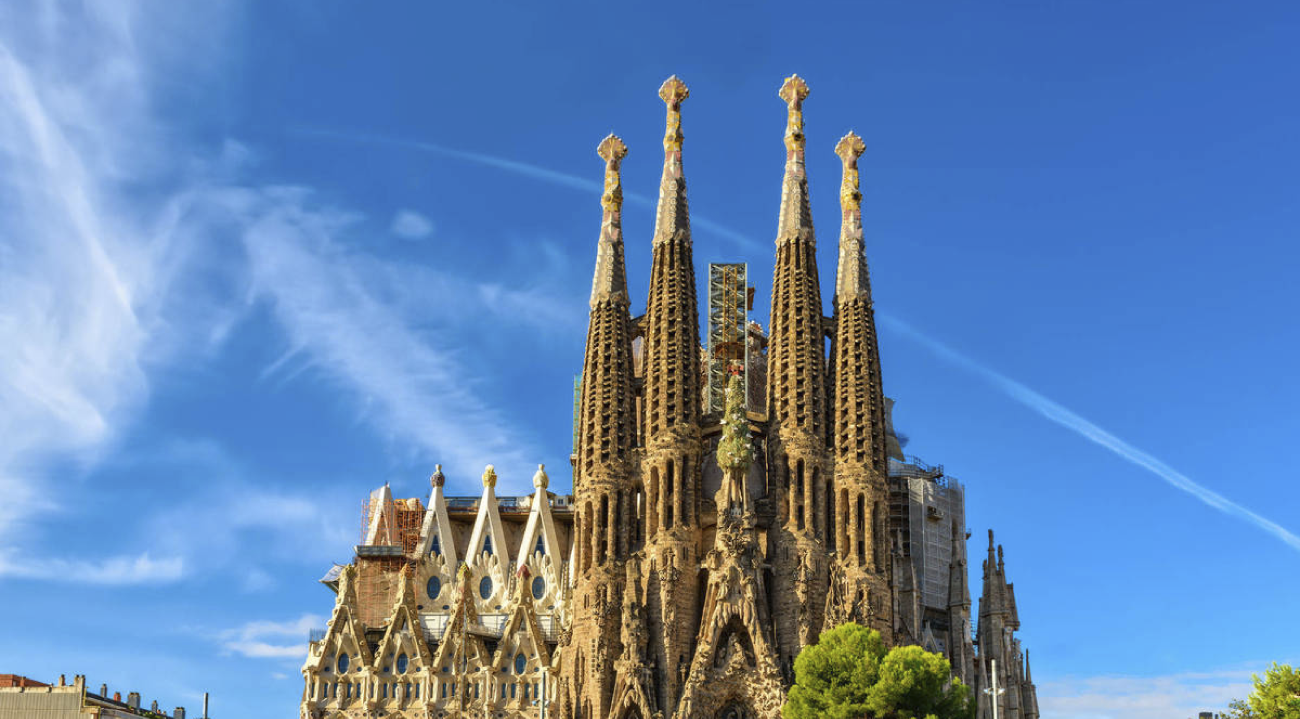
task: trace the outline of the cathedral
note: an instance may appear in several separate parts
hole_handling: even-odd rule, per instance
[[[1039,719],[1038,706],[1002,549],[990,535],[976,628],[968,582],[964,487],[941,469],[903,455],[885,397],[863,235],[858,170],[864,140],[850,132],[833,149],[843,163],[839,249],[830,317],[824,314],[804,159],[803,106],[809,87],[795,75],[778,92],[786,107],[785,156],[768,329],[751,321],[742,264],[710,266],[707,346],[702,344],[683,156],[682,106],[690,93],[674,75],[658,91],[667,108],[663,168],[651,247],[652,265],[645,313],[633,316],[625,271],[620,164],[629,148],[612,134],[597,147],[606,170],[585,352],[574,405],[573,495],[553,494],[545,468],[538,467],[530,496],[498,497],[493,466],[483,472],[481,497],[447,497],[441,466],[432,474],[429,500],[394,498],[386,485],[364,502],[361,541],[350,564],[335,566],[321,581],[337,594],[328,626],[310,637],[300,718],[349,717],[552,717],[570,719],[776,719],[794,675],[794,658],[824,630],[851,620],[879,632],[887,645],[917,644],[948,656],[954,672],[978,697],[980,719]]]

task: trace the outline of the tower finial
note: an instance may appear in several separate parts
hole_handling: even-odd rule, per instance
[[[836,144],[835,153],[842,159],[843,171],[840,198],[842,210],[842,217],[836,287],[836,301],[847,300],[865,293],[869,293],[870,286],[866,261],[861,216],[861,195],[857,160],[866,149],[862,138],[850,131]]]
[[[623,198],[620,173],[621,160],[626,156],[628,149],[625,143],[617,135],[610,133],[598,146],[597,153],[606,163],[604,190],[601,201],[604,210],[618,212],[621,208]]]
[[[678,239],[690,242],[689,215],[682,164],[682,146],[684,138],[681,127],[681,104],[689,95],[689,90],[681,79],[674,74],[662,84],[658,94],[667,106],[666,128],[663,142],[664,150],[664,162],[659,195],[653,244],[657,246],[666,241]]]
[[[803,152],[805,145],[805,138],[803,130],[802,102],[807,98],[809,91],[807,83],[795,73],[785,80],[778,94],[780,98],[786,102],[788,109],[787,126],[785,136],[785,143],[789,153]]]
[[[626,144],[616,135],[610,134],[598,145],[597,153],[606,163],[602,201],[603,215],[590,303],[593,309],[603,297],[627,303],[626,280],[621,223],[621,207],[623,200],[620,171],[621,161],[628,151]]]
[[[666,152],[680,152],[684,137],[681,130],[680,117],[680,103],[689,96],[689,90],[683,81],[674,74],[661,85],[659,96],[667,104],[667,119],[665,135],[663,143]]]
[[[865,144],[861,137],[850,131],[836,144],[835,153],[841,158],[843,165],[843,171],[841,191],[841,205],[846,214],[851,210],[857,212],[860,218],[862,196],[860,190],[860,184],[857,163],[858,159],[865,150]]]

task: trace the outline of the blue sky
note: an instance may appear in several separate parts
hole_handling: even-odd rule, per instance
[[[965,481],[976,568],[986,527],[1004,543],[1046,719],[1181,717],[1225,703],[1271,660],[1299,661],[1300,491],[1295,481],[1298,224],[1300,7],[1287,3],[987,3],[717,4],[711,8],[535,3],[476,10],[466,3],[170,3],[11,3],[0,11],[0,557],[0,669],[46,679],[64,673],[191,708],[210,690],[215,716],[284,717],[296,712],[307,629],[322,625],[333,596],[314,581],[356,541],[365,493],[387,480],[399,496],[425,496],[434,462],[445,465],[452,491],[475,494],[482,465],[495,462],[505,491],[524,491],[538,461],[565,485],[573,376],[581,362],[587,296],[600,221],[598,140],[613,130],[627,141],[625,230],[634,313],[644,304],[663,118],[657,86],[675,72],[692,88],[682,120],[697,262],[747,261],[758,291],[755,318],[765,323],[783,156],[780,81],[794,71],[807,79],[808,166],[826,301],[834,268],[839,164],[831,148],[851,128],[864,137],[864,217],[887,387],[912,452]]]

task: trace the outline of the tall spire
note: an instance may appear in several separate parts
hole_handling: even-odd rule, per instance
[[[879,353],[868,269],[865,255],[861,211],[862,197],[859,186],[858,159],[865,150],[863,139],[850,131],[836,144],[835,151],[842,161],[843,169],[840,195],[842,215],[835,299],[836,326],[834,356],[836,424],[834,442],[838,460],[853,460],[880,474],[887,472],[888,432]]]
[[[778,95],[788,105],[787,123],[784,140],[787,152],[777,237],[777,243],[786,242],[796,236],[802,236],[813,242],[813,228],[805,168],[805,149],[806,141],[803,131],[802,104],[809,94],[809,89],[805,81],[797,75],[791,75],[783,84]]]
[[[697,298],[685,181],[682,166],[681,102],[690,94],[685,84],[676,75],[667,79],[658,92],[667,109],[663,169],[652,249],[652,264],[644,319],[642,419],[644,453],[639,458],[645,496],[638,506],[644,511],[646,555],[655,559],[645,563],[648,626],[656,628],[647,643],[652,664],[674,668],[685,655],[695,634],[694,615],[698,597],[694,567],[697,560],[696,530],[699,525],[701,474],[700,422],[702,385]],[[657,705],[670,711],[681,697],[682,677],[671,673],[655,686]],[[661,581],[665,571],[674,571],[674,581]]]
[[[770,483],[777,506],[775,593],[794,598],[777,606],[776,611],[799,619],[778,629],[776,639],[782,655],[793,656],[804,645],[814,642],[821,627],[829,578],[826,564],[832,521],[833,478],[826,446],[828,393],[825,357],[825,326],[805,168],[802,102],[808,95],[808,85],[795,74],[786,79],[777,95],[786,103],[787,121],[784,139],[786,154],[776,245],[768,351],[769,466],[774,476]]]
[[[861,214],[862,195],[859,188],[858,159],[865,150],[863,139],[851,131],[843,137],[835,147],[835,152],[842,159],[843,171],[840,198],[842,210],[842,221],[839,245],[839,257],[836,288],[836,298],[844,299],[865,293],[869,299],[870,286],[865,253]]]
[[[664,152],[664,162],[659,195],[654,240],[656,245],[670,239],[683,238],[686,242],[690,242],[689,213],[682,164],[682,146],[684,138],[681,128],[681,104],[689,95],[689,88],[674,74],[662,84],[658,94],[667,106],[666,128],[663,142]]]
[[[616,135],[610,134],[598,146],[597,153],[606,163],[603,194],[601,200],[603,216],[590,304],[594,308],[599,300],[606,298],[628,304],[623,235],[621,223],[621,208],[623,200],[620,172],[621,161],[628,151],[626,144]]]

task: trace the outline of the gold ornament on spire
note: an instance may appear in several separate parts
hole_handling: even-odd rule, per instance
[[[857,163],[858,159],[865,150],[865,142],[853,132],[849,132],[836,144],[835,153],[841,158],[843,165],[843,176],[840,196],[841,205],[845,212],[856,212],[860,213],[862,196],[860,189],[859,175]]]
[[[807,98],[809,91],[807,83],[795,73],[785,80],[778,94],[780,98],[786,102],[788,110],[787,126],[785,136],[785,144],[789,152],[803,152],[805,145],[805,139],[803,127],[802,102]]]
[[[666,129],[663,144],[666,152],[680,152],[684,138],[681,128],[680,106],[682,101],[689,96],[689,91],[684,82],[674,74],[664,82],[659,91],[659,95],[667,106],[667,114]]]
[[[482,479],[484,487],[490,487],[494,488],[497,482],[497,475],[493,465],[489,464],[486,467],[482,476]]]
[[[597,153],[606,163],[604,183],[604,190],[601,201],[603,208],[607,211],[616,212],[620,210],[623,199],[621,184],[620,170],[621,160],[626,156],[628,149],[625,143],[616,135],[610,134],[598,146]]]

